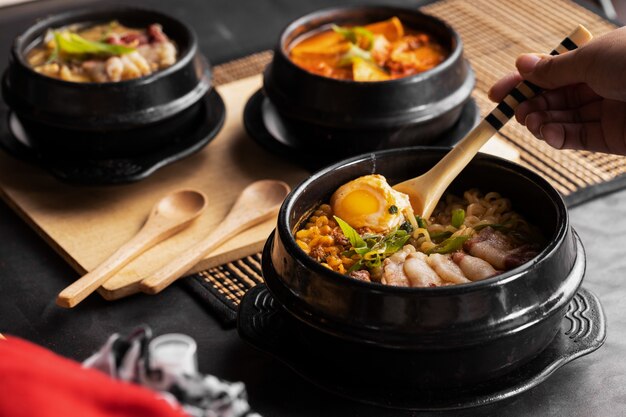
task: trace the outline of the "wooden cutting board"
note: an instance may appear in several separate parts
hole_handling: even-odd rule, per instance
[[[160,170],[147,179],[130,185],[99,187],[79,187],[62,184],[40,169],[14,159],[0,151],[0,186],[4,199],[80,274],[90,271],[136,233],[145,221],[152,205],[170,191],[182,188],[195,188],[205,192],[209,199],[208,209],[194,225],[167,241],[156,246],[132,262],[102,286],[99,291],[106,299],[116,299],[138,291],[136,283],[153,270],[167,263],[188,247],[205,236],[224,218],[240,191],[251,182],[264,178],[281,179],[293,186],[309,175],[306,171],[265,151],[247,137],[241,122],[243,109],[247,100],[261,85],[260,75],[221,86],[218,90],[226,105],[227,113],[223,129],[213,141],[199,153]],[[198,271],[222,264],[259,251],[275,224],[275,220],[270,220],[233,238],[196,266],[192,271]],[[68,284],[76,277],[68,276]]]
[[[259,75],[217,87],[226,105],[227,113],[223,129],[213,141],[199,153],[162,169],[147,179],[131,185],[100,187],[71,186],[59,182],[41,169],[14,159],[0,151],[0,189],[3,199],[35,229],[80,275],[93,269],[136,233],[144,223],[152,205],[170,191],[182,188],[198,188],[209,196],[209,208],[194,225],[167,241],[156,246],[129,264],[99,289],[100,294],[109,301],[138,292],[138,282],[153,270],[166,264],[187,248],[205,236],[224,218],[240,191],[251,182],[265,178],[281,179],[293,186],[309,175],[306,171],[265,151],[248,138],[242,125],[242,114],[246,101],[261,85],[262,81]],[[204,270],[258,252],[276,223],[275,218],[236,236],[194,267],[190,272]],[[514,148],[495,138],[483,150],[516,160],[518,155]],[[68,284],[76,278],[68,276]]]

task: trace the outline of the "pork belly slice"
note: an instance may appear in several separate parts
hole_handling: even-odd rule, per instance
[[[477,257],[486,261],[495,268],[501,270],[505,270],[507,252],[512,249],[510,244],[503,234],[495,231],[490,227],[486,227],[480,231],[477,235],[468,240],[464,244],[464,249],[471,255]]]
[[[529,261],[533,258],[538,255],[539,251],[536,245],[526,244],[514,249],[508,253],[505,262],[506,269],[512,269],[525,263]]]
[[[403,269],[412,287],[432,287],[444,285],[444,283],[440,277],[428,264],[428,256],[420,252],[414,252],[407,256]]]
[[[452,255],[452,259],[460,268],[466,277],[472,281],[476,281],[491,277],[498,274],[498,271],[492,267],[490,263],[482,259],[467,254],[459,250]]]
[[[467,283],[471,282],[464,274],[460,267],[453,261],[450,255],[444,255],[435,253],[428,256],[428,264],[439,276],[443,280],[457,284]]]
[[[487,227],[482,230],[474,237],[465,242],[464,249],[472,255],[488,262],[496,269],[501,270],[509,270],[521,265],[531,259],[539,253],[535,245],[527,244],[515,247],[511,239],[502,233],[494,230],[490,227]]]
[[[405,245],[402,250],[397,252],[383,261],[383,274],[381,282],[384,284],[396,286],[401,286],[406,287],[410,285],[409,280],[404,270],[404,264],[408,256],[416,251],[412,245]]]
[[[347,275],[355,279],[366,282],[371,282],[371,280],[370,273],[366,270],[358,270],[350,272]]]

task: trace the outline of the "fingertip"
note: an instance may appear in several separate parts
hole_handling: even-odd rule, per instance
[[[525,118],[525,125],[529,131],[539,139],[543,139],[543,134],[542,136],[541,128],[543,124],[543,119],[541,114],[536,112],[528,114]]]
[[[522,78],[519,73],[513,72],[506,75],[496,82],[488,91],[487,95],[490,100],[494,102],[498,102],[502,101],[519,82],[521,82]]]
[[[541,55],[537,54],[529,53],[524,54],[520,54],[516,60],[516,66],[518,70],[521,74],[528,74],[533,72],[538,62],[542,59]]]
[[[489,100],[493,102],[497,102],[501,101],[504,97],[505,95],[503,92],[503,88],[502,86],[503,80],[500,80],[490,88],[487,94]]]
[[[562,149],[564,145],[565,141],[565,130],[561,124],[553,123],[545,124],[540,126],[539,130],[543,140],[551,146],[557,149]]]

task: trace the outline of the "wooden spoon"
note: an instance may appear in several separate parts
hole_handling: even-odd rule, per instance
[[[515,110],[519,104],[541,92],[541,88],[527,81],[522,81],[504,98],[490,114],[486,117],[442,159],[432,168],[424,174],[420,176],[395,185],[394,189],[409,195],[414,212],[424,218],[429,218],[441,197],[450,184],[473,158],[479,150],[514,114]],[[576,29],[553,50],[550,55],[557,55],[574,49],[587,43],[592,37],[591,33],[580,24]]]
[[[156,270],[140,282],[140,287],[143,292],[150,294],[158,293],[184,274],[216,248],[240,232],[249,228],[276,215],[284,199],[290,190],[289,186],[282,181],[270,180],[261,180],[251,184],[244,189],[236,201],[230,212],[226,217],[211,234],[190,248],[174,261],[160,269]]]
[[[58,296],[56,302],[61,307],[71,308],[79,303],[128,263],[139,255],[160,242],[179,232],[191,224],[204,210],[207,204],[207,198],[203,193],[193,190],[179,190],[164,197],[154,205],[146,222],[136,235],[96,268],[63,290]]]

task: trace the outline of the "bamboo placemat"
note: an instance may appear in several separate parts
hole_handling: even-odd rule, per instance
[[[592,12],[570,1],[558,0],[546,2],[542,0],[506,0],[502,1],[482,0],[469,2],[461,0],[445,0],[422,7],[422,11],[439,17],[451,24],[460,34],[464,44],[465,55],[476,72],[477,85],[473,94],[483,116],[495,106],[487,99],[487,93],[491,85],[505,74],[513,70],[515,58],[522,52],[545,52],[555,45],[578,24],[584,24],[596,37],[611,30],[616,26]],[[512,121],[498,133],[499,137],[519,151],[521,164],[541,174],[563,195],[570,206],[579,204],[589,199],[626,186],[626,157],[580,151],[556,150],[534,138],[524,127]],[[234,322],[238,305],[246,290],[263,281],[260,266],[260,253],[237,261],[198,273],[183,281],[192,292],[208,303],[226,324]],[[265,51],[215,67],[215,83],[225,83],[261,72],[271,59],[273,53]]]

